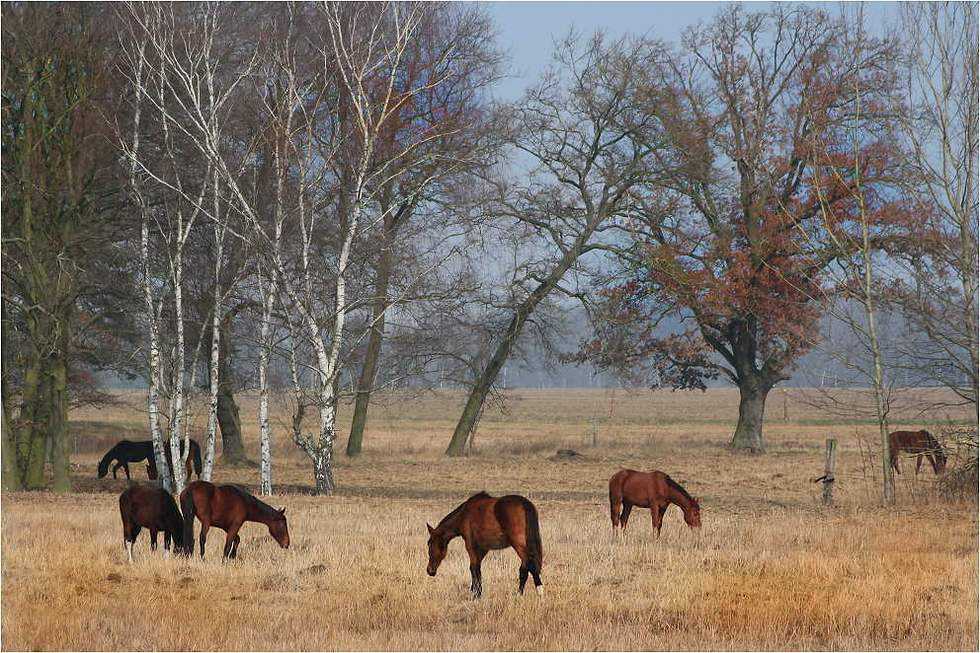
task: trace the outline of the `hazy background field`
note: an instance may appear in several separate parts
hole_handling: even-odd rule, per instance
[[[737,413],[737,394],[728,390],[688,393],[610,390],[511,390],[505,410],[488,407],[469,458],[442,457],[462,397],[449,392],[420,396],[387,394],[373,407],[363,455],[352,461],[341,454],[346,435],[338,437],[335,497],[310,497],[310,467],[286,436],[286,405],[278,406],[272,504],[287,507],[292,547],[281,551],[259,524],[245,526],[239,561],[221,564],[222,532],[212,531],[206,561],[165,560],[150,554],[145,533],[137,545],[137,564],[126,565],[116,498],[127,482],[95,479],[95,465],[104,450],[121,437],[146,438],[141,395],[122,395],[119,407],[75,411],[76,454],[73,458],[75,495],[4,494],[2,508],[3,582],[3,649],[752,649],[978,649],[977,504],[940,501],[930,469],[914,480],[911,461],[903,461],[898,506],[885,510],[877,502],[879,466],[872,454],[877,431],[872,419],[845,417],[809,406],[797,391],[772,393],[766,431],[770,453],[758,457],[735,456],[725,448]],[[467,556],[457,540],[435,579],[425,576],[425,521],[434,523],[469,495],[483,489],[495,494],[518,492],[534,500],[541,514],[547,597],[516,596],[517,557],[510,551],[494,552],[484,563],[484,600],[469,600]],[[606,496],[606,480],[620,467],[665,470],[701,499],[704,527],[698,537],[686,528],[676,507],[668,511],[661,541],[652,542],[649,511],[634,511],[625,542],[612,540]],[[824,441],[829,436],[840,440],[835,508],[822,508],[814,478],[822,473]],[[939,430],[945,422],[969,423],[970,415],[953,411],[925,416],[908,407],[893,415],[892,426]],[[257,457],[254,398],[242,398],[242,419],[249,455]],[[258,469],[219,467],[215,479],[257,486]],[[552,459],[558,448],[573,448],[583,455],[573,461]]]

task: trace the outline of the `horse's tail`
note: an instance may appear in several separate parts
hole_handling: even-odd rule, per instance
[[[193,524],[195,516],[195,506],[193,492],[190,488],[185,488],[180,495],[180,507],[183,519],[183,549],[187,556],[193,555],[194,549],[194,545]]]
[[[190,445],[194,468],[197,478],[200,479],[202,468],[202,458],[200,446],[196,440],[190,440]]]
[[[543,563],[543,552],[538,519],[537,510],[531,501],[524,499],[524,507],[526,523],[526,545],[528,553],[529,562],[535,566],[535,570],[540,573]]]
[[[116,452],[119,445],[117,444],[112,447],[99,462],[98,467],[98,478],[104,478],[108,473],[109,464],[116,457]]]

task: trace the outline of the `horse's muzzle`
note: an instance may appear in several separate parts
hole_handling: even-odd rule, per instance
[[[436,571],[432,569],[428,568],[427,569],[426,571],[429,576],[434,577],[436,576]]]

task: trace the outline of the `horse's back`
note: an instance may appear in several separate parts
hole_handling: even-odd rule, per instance
[[[615,480],[618,484],[619,495],[625,500],[634,505],[642,507],[649,507],[655,495],[663,494],[662,488],[666,481],[666,474],[657,470],[650,472],[642,472],[628,469],[624,469],[617,473],[610,482],[611,489]]]
[[[179,519],[180,514],[172,495],[163,489],[155,485],[133,484],[121,493],[119,499],[120,509],[124,519],[129,519],[142,526],[166,528],[175,518]]]
[[[889,433],[889,442],[890,448],[894,451],[906,451],[912,453],[938,448],[938,443],[935,439],[928,431],[923,429],[923,430],[914,431],[902,430]]]

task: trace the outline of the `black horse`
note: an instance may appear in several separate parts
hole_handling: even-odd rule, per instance
[[[124,469],[128,480],[131,479],[128,463],[147,461],[147,469],[148,477],[152,480],[158,479],[158,475],[153,449],[152,441],[136,441],[122,440],[110,449],[100,462],[98,466],[98,478],[103,478],[108,474],[110,463],[116,461],[112,468],[113,478],[117,478],[117,471],[120,467]],[[191,476],[191,464],[199,480],[201,474],[202,462],[200,447],[196,440],[190,439],[190,455],[187,460],[187,478]],[[172,467],[171,451],[169,442],[164,442],[164,451],[168,464]],[[184,443],[182,439],[180,444],[181,456],[184,452]]]

